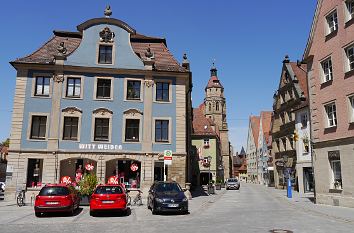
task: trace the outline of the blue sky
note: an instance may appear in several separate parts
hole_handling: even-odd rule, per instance
[[[204,90],[210,75],[210,66],[214,59],[218,70],[218,76],[225,88],[225,93],[227,101],[227,117],[230,133],[230,141],[238,152],[246,143],[249,114],[257,115],[262,110],[272,110],[272,95],[277,88],[281,70],[282,60],[287,53],[292,60],[301,59],[307,40],[316,4],[315,0],[225,1],[190,1],[186,0],[170,1],[163,0],[147,1],[107,1],[97,0],[73,1],[63,0],[59,2],[43,0],[29,1],[21,0],[2,1],[0,11],[0,20],[2,27],[0,42],[0,141],[10,136],[11,115],[15,85],[16,70],[8,63],[16,58],[25,56],[38,48],[51,37],[53,30],[61,30],[76,31],[76,26],[91,18],[102,17],[105,6],[110,3],[113,12],[112,17],[125,21],[139,33],[154,36],[165,37],[169,48],[176,58],[181,62],[183,53],[187,53],[193,75],[193,105],[198,106],[204,99]]]

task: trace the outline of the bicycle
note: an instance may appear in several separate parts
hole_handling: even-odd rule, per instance
[[[127,205],[136,205],[138,206],[143,205],[141,193],[142,194],[143,192],[139,190],[135,190],[138,192],[134,198],[132,203],[131,197],[128,192],[127,196]],[[130,191],[132,191],[131,189]]]
[[[26,190],[25,189],[21,189],[18,193],[17,198],[17,204],[20,208],[21,207],[25,205],[25,201],[26,199],[25,194]]]

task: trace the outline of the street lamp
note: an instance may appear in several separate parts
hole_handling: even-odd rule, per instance
[[[210,190],[211,186],[210,188],[211,183],[211,179],[212,177],[210,171],[211,164],[212,156],[209,155],[207,158],[208,163],[209,167],[209,171],[208,176],[209,176],[208,183],[208,195],[210,195]]]

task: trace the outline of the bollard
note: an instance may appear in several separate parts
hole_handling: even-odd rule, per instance
[[[287,196],[288,198],[292,198],[292,191],[291,180],[292,179],[288,178],[287,185]]]

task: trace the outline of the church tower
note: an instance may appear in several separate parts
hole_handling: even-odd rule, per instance
[[[210,70],[211,74],[207,85],[205,89],[205,97],[204,101],[205,109],[204,116],[214,122],[220,134],[221,147],[222,161],[220,161],[223,166],[218,167],[219,171],[224,172],[224,179],[229,178],[232,174],[232,155],[230,154],[231,148],[228,137],[228,127],[226,119],[226,101],[224,95],[224,88],[220,82],[217,75],[217,71],[214,62]]]

